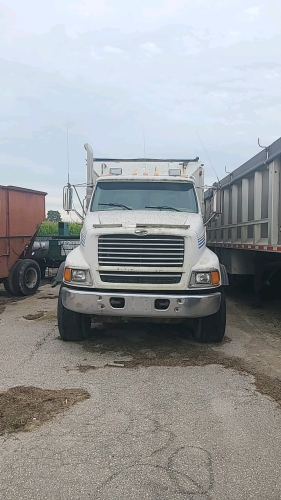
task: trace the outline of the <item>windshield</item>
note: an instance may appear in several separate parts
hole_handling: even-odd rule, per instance
[[[98,182],[95,191],[92,201],[90,211],[118,210],[157,210],[176,211],[198,213],[198,209],[197,200],[194,187],[192,183],[184,182],[162,182],[148,181],[144,182],[140,181],[109,181],[105,182]]]

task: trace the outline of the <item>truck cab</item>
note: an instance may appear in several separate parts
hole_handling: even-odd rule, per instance
[[[206,233],[201,210],[203,199],[203,167],[198,157],[193,160],[98,159],[93,161],[92,187],[90,195],[88,181],[88,206],[80,237],[80,245],[66,257],[63,279],[58,302],[58,324],[61,337],[65,340],[82,340],[92,334],[91,319],[98,316],[102,322],[115,321],[141,320],[190,323],[197,341],[221,341],[225,331],[225,309],[224,280],[217,256],[206,247]]]

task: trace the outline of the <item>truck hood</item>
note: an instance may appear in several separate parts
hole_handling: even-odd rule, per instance
[[[84,223],[84,231],[91,230],[93,226],[111,225],[120,224],[124,227],[134,227],[137,225],[148,225],[163,226],[167,225],[180,226],[190,226],[190,229],[201,235],[203,229],[202,218],[201,214],[173,212],[169,211],[150,211],[146,210],[140,211],[123,211],[119,210],[117,211],[111,211],[89,212],[87,214]]]
[[[168,224],[179,225],[186,225],[187,213],[156,211],[149,211],[145,210],[143,211],[112,211],[108,213],[104,212],[99,212],[99,220],[101,224],[119,223],[124,226],[128,225],[143,224],[157,224],[164,225]]]

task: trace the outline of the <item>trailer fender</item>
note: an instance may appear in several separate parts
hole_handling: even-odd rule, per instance
[[[228,276],[226,269],[224,265],[220,263],[220,269],[222,284],[224,286],[229,285],[229,281]]]

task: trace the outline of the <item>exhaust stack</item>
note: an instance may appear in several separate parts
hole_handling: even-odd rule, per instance
[[[87,178],[86,199],[86,209],[88,209],[89,204],[93,188],[93,151],[91,146],[87,143],[83,145],[87,153]]]

